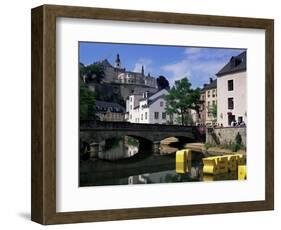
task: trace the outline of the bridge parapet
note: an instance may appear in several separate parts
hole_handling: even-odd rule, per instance
[[[81,120],[80,123],[80,130],[132,130],[136,130],[134,131],[141,130],[148,130],[159,131],[172,132],[176,131],[181,132],[191,132],[198,128],[195,126],[185,126],[175,125],[155,124],[142,124],[138,123],[120,122],[105,122],[89,120]]]

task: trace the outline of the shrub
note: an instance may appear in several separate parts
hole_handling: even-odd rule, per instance
[[[236,152],[240,149],[240,145],[239,145],[236,143],[231,143],[230,146],[230,148],[232,152]]]
[[[237,145],[241,145],[242,143],[242,138],[239,132],[238,132],[235,138],[235,141]]]
[[[216,134],[213,132],[212,131],[211,135],[216,145],[220,145],[220,141]]]
[[[211,147],[215,147],[216,145],[209,143],[205,143],[205,148],[208,149]]]

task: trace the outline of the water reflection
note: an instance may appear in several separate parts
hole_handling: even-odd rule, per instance
[[[132,137],[127,137],[119,138],[108,139],[99,143],[99,147],[98,158],[101,159],[108,160],[112,160],[112,161],[131,157],[135,155],[139,152],[139,141],[135,139]]]
[[[226,174],[211,175],[205,174],[203,177],[203,181],[212,181],[227,180],[237,180],[237,176],[238,176],[236,171],[232,171],[234,172],[224,173]]]
[[[180,174],[176,173],[175,168],[175,153],[178,149],[179,144],[175,144],[175,139],[170,146],[168,141],[161,143],[160,150],[161,154],[154,154],[149,150],[141,148],[138,140],[130,137],[125,137],[123,138],[107,140],[99,143],[99,147],[98,158],[85,160],[80,160],[80,186],[91,186],[114,185],[141,184],[164,183],[174,183],[179,182],[202,181],[225,180],[232,180],[237,179],[237,173],[232,173],[212,176],[210,175],[203,175],[202,155],[194,152],[192,159],[193,159],[191,167],[188,173]]]
[[[180,182],[197,181],[201,181],[203,176],[201,173],[200,167],[192,167],[191,173],[179,174],[174,171],[176,170],[169,170],[151,173],[147,173],[133,176],[128,177],[128,184],[141,184],[162,183],[169,183]]]
[[[148,183],[149,175],[151,174],[147,174],[148,173],[144,174],[131,176],[128,177],[128,184],[146,184]]]

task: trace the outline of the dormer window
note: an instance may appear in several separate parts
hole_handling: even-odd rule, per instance
[[[232,68],[233,68],[239,65],[242,61],[242,60],[238,58],[232,57],[230,61],[230,64]]]
[[[230,64],[232,68],[235,67],[235,58],[233,56],[230,61]]]
[[[237,58],[235,58],[235,66],[237,66],[243,61],[241,59]]]

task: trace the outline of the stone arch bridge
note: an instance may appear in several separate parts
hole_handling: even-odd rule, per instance
[[[165,139],[169,137],[175,137],[181,140],[186,140],[190,142],[198,142],[203,140],[203,137],[196,126],[185,126],[171,125],[149,124],[145,124],[122,122],[106,122],[84,121],[80,121],[80,148],[82,144],[90,146],[93,151],[98,147],[98,143],[104,140],[108,139],[121,137],[126,136],[130,136],[135,138],[140,141],[140,145],[151,146],[154,152],[159,152],[160,141]]]

